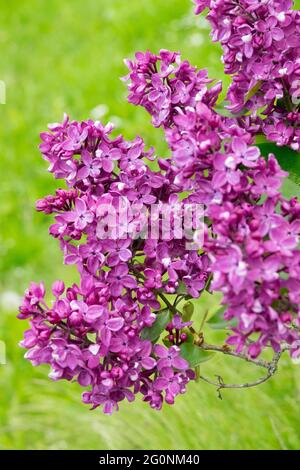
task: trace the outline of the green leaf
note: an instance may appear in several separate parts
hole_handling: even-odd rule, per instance
[[[245,109],[243,109],[238,113],[233,113],[226,107],[231,104],[230,103],[230,102],[226,100],[224,100],[215,107],[215,110],[219,115],[230,118],[236,118],[240,116],[243,116],[249,113],[249,110]]]
[[[182,318],[184,322],[189,322],[191,319],[193,315],[194,311],[194,306],[192,302],[188,301],[183,307],[183,311]]]
[[[296,196],[297,196],[300,202],[300,186],[289,178],[286,178],[283,183],[281,190],[282,195],[286,198],[289,199],[290,199]]]
[[[179,295],[183,295],[185,300],[191,299],[193,297],[188,294],[186,286],[182,281],[179,281],[179,286],[176,291],[176,294]]]
[[[224,101],[224,103],[219,105],[215,107],[216,112],[220,115],[226,117],[233,118],[234,116],[231,112],[231,111],[226,108],[225,107],[226,103]]]
[[[260,79],[248,92],[245,98],[245,103],[247,103],[252,97],[256,95],[256,94],[260,89],[263,83],[262,79],[261,81]]]
[[[170,322],[171,318],[171,314],[169,310],[167,309],[157,313],[155,322],[154,323],[151,327],[147,327],[143,329],[141,333],[141,337],[143,340],[147,340],[154,341],[158,339],[163,331],[165,330],[166,325]]]
[[[194,343],[194,339],[195,339],[193,334],[186,328],[184,330],[185,334],[186,332],[187,338],[184,344],[189,343]]]
[[[263,143],[258,143],[257,145],[261,151],[262,154],[265,158],[270,153],[274,154],[280,165],[285,171],[289,172],[289,178],[284,183],[282,192],[285,197],[289,197],[296,196],[300,197],[300,190],[296,188],[295,184],[290,184],[290,180],[295,183],[299,186],[300,184],[300,153],[294,151],[288,147],[279,147],[274,143],[268,142]]]
[[[199,365],[195,367],[195,381],[198,382],[199,382],[200,378],[200,367]]]
[[[231,326],[236,326],[236,319],[234,319],[230,321],[225,321],[224,318],[224,314],[227,309],[227,306],[224,306],[219,309],[213,315],[207,322],[211,329],[218,330],[224,329]]]
[[[186,285],[181,281],[179,281],[179,285],[176,291],[176,294],[180,294],[180,295],[184,294],[188,294],[187,293]]]
[[[201,363],[209,361],[214,355],[214,353],[206,351],[202,349],[198,346],[194,344],[190,343],[185,343],[180,346],[180,356],[184,358],[189,364],[191,368],[193,368],[197,367]]]
[[[90,342],[95,343],[96,343],[97,338],[97,334],[95,333],[87,333],[87,337]]]

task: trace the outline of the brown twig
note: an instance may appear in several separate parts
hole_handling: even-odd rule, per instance
[[[258,359],[253,359],[247,355],[243,353],[239,353],[226,346],[219,346],[202,343],[201,348],[207,351],[218,352],[223,353],[221,354],[227,355],[241,359],[254,364],[256,366],[268,369],[270,363],[264,360]]]
[[[202,375],[199,376],[199,380],[200,379],[207,383],[216,387],[218,394],[219,398],[222,399],[221,390],[224,389],[240,389],[251,388],[259,385],[269,380],[276,372],[278,368],[278,364],[280,359],[283,352],[286,348],[284,348],[279,352],[274,354],[272,361],[268,362],[264,360],[256,359],[252,359],[244,354],[235,352],[233,350],[203,343],[201,346],[204,350],[209,351],[221,352],[221,353],[244,360],[267,370],[267,373],[262,377],[254,381],[240,384],[228,384],[224,382],[223,378],[219,375],[217,375],[217,381],[214,381]]]

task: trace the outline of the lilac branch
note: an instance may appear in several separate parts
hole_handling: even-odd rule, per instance
[[[203,343],[201,344],[201,348],[207,351],[217,352],[244,360],[257,366],[260,367],[268,369],[270,364],[270,363],[264,360],[260,359],[253,359],[247,355],[243,353],[239,353],[226,346],[219,346]]]
[[[225,383],[223,379],[220,375],[216,375],[218,381],[214,381],[200,374],[198,378],[207,383],[216,387],[218,394],[219,398],[222,399],[221,390],[224,389],[240,389],[251,388],[259,385],[269,380],[277,371],[279,362],[283,352],[287,349],[285,347],[280,351],[274,354],[272,361],[268,362],[263,360],[252,359],[244,354],[233,351],[231,349],[203,343],[201,346],[201,348],[207,351],[221,352],[221,353],[244,360],[267,370],[266,374],[260,378],[252,382],[248,382],[240,384],[229,384]]]

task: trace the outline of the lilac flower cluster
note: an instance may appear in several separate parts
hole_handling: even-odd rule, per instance
[[[258,124],[268,140],[273,141],[280,145],[288,145],[298,152],[300,148],[300,51],[300,12],[292,10],[293,0],[195,0],[197,14],[201,13],[205,8],[209,9],[207,17],[212,27],[212,37],[214,41],[219,41],[223,48],[223,59],[225,72],[233,76],[232,83],[229,89],[227,97],[230,103],[229,109],[238,114],[246,115],[250,114],[251,118],[240,118],[241,123],[250,130],[254,124]]]
[[[44,157],[50,164],[49,170],[58,178],[64,178],[70,190],[59,189],[54,196],[48,196],[37,202],[37,210],[48,214],[55,213],[55,222],[50,229],[50,234],[59,240],[66,264],[76,264],[80,275],[80,284],[66,289],[61,281],[56,281],[51,289],[55,299],[50,305],[46,303],[44,286],[32,284],[26,293],[18,318],[30,320],[31,328],[26,332],[22,346],[29,349],[26,357],[35,365],[46,363],[51,365],[50,378],[55,379],[77,380],[81,386],[91,386],[92,390],[83,394],[83,401],[95,407],[102,405],[105,413],[111,413],[125,397],[132,402],[136,393],[141,392],[153,408],[160,409],[164,400],[173,404],[175,396],[185,391],[186,384],[194,377],[187,362],[179,356],[179,346],[153,346],[151,342],[143,339],[143,330],[152,326],[156,319],[155,311],[161,310],[160,296],[176,293],[180,280],[189,295],[197,297],[204,288],[207,277],[207,257],[186,249],[184,239],[175,240],[170,233],[170,239],[143,239],[132,234],[99,238],[99,225],[105,218],[108,204],[119,210],[120,200],[142,207],[157,203],[177,201],[180,188],[174,181],[175,173],[170,169],[164,169],[160,172],[151,171],[144,161],[153,157],[153,150],[146,151],[142,139],[138,137],[132,142],[126,142],[122,137],[110,138],[111,127],[88,121],[80,123],[70,122],[67,116],[63,123],[50,126],[50,132],[43,133],[40,148]],[[129,225],[143,227],[144,220],[142,211],[129,212]]]
[[[206,70],[198,70],[192,66],[186,61],[181,61],[179,53],[161,50],[159,56],[155,55],[148,51],[145,53],[140,52],[136,53],[136,61],[126,60],[125,63],[131,72],[122,80],[127,81],[130,79],[128,101],[133,104],[143,106],[152,116],[152,122],[155,127],[165,126],[166,128],[172,122],[174,113],[176,114],[178,109],[184,109],[188,106],[193,106],[197,101],[201,101],[210,106],[214,106],[222,88],[221,81],[208,90],[208,85],[212,82],[208,77]]]
[[[228,321],[236,317],[238,324],[228,342],[236,346],[238,351],[247,349],[251,357],[257,357],[264,347],[270,345],[278,352],[283,342],[292,345],[293,354],[299,354],[300,298],[300,252],[298,248],[300,229],[300,205],[296,198],[289,201],[283,198],[280,192],[283,178],[288,175],[280,168],[273,154],[266,159],[261,156],[259,148],[253,145],[253,137],[234,120],[218,115],[209,105],[205,95],[211,91],[202,91],[201,98],[194,99],[194,91],[191,87],[191,96],[185,98],[189,105],[184,109],[179,105],[171,112],[173,117],[162,123],[173,157],[164,163],[176,174],[175,179],[181,190],[189,192],[188,200],[206,205],[207,224],[204,248],[209,260],[208,272],[213,276],[212,289],[223,293],[223,302],[227,307],[225,317]],[[173,103],[172,92],[177,88],[176,67],[169,81],[173,84],[171,89],[166,82],[164,72],[158,73],[158,63],[153,68],[153,56],[147,55],[151,63],[147,69],[143,55],[142,67],[145,71],[145,78],[151,83],[151,68],[157,85],[160,78],[161,88],[166,87],[169,92],[168,102]],[[130,63],[131,76],[130,91],[134,90],[137,80],[142,80],[139,54],[135,64]],[[197,77],[202,74],[192,69],[185,61],[185,67],[192,83],[197,83]],[[156,62],[161,62],[163,71],[165,55],[156,56]],[[146,98],[140,103],[149,111]],[[140,101],[130,94],[131,102]],[[181,62],[176,56],[176,65]],[[195,79],[190,78],[194,72]],[[252,335],[256,334],[255,342]]]
[[[180,301],[199,297],[204,290],[222,292],[226,321],[236,320],[227,343],[254,359],[268,346],[279,352],[283,344],[288,345],[293,356],[300,356],[300,249],[300,205],[297,198],[285,199],[279,192],[286,174],[272,154],[263,156],[255,143],[255,135],[263,131],[269,139],[299,150],[299,105],[292,100],[299,75],[299,14],[291,11],[291,1],[223,0],[196,0],[198,14],[208,6],[214,39],[223,43],[225,70],[234,76],[228,95],[233,113],[251,112],[249,116],[225,117],[216,111],[222,85],[209,79],[206,70],[199,70],[182,60],[179,53],[162,50],[157,54],[137,52],[134,60],[127,60],[129,101],[146,109],[151,116],[154,127],[162,127],[171,152],[171,157],[157,159],[156,171],[148,162],[156,159],[153,148],[147,149],[140,135],[131,142],[113,134],[113,125],[90,121],[70,121],[66,115],[63,122],[50,125],[48,131],[41,134],[41,152],[55,178],[64,180],[67,187],[37,201],[37,211],[54,215],[55,221],[50,228],[50,234],[59,241],[65,264],[76,265],[80,281],[67,288],[61,280],[52,285],[53,300],[48,302],[44,285],[31,283],[20,308],[19,318],[29,320],[30,326],[21,344],[28,350],[26,356],[34,365],[50,364],[50,378],[76,381],[88,390],[83,392],[83,402],[111,414],[123,399],[133,401],[139,392],[153,409],[161,409],[163,402],[173,404],[176,397],[186,391],[186,385],[196,376],[183,352],[186,341],[201,348],[191,313],[186,317],[179,307]],[[178,215],[174,207],[180,202],[182,210],[195,204],[206,207],[203,230],[193,232],[193,249],[189,246],[186,232],[179,238],[176,231]],[[144,236],[149,217],[155,205],[156,236]],[[160,213],[168,207],[170,229],[166,238]]]

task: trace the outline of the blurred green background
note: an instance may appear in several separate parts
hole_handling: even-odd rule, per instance
[[[48,286],[57,277],[72,281],[76,273],[61,265],[61,256],[57,243],[48,236],[50,219],[34,211],[35,200],[54,190],[57,184],[47,172],[47,165],[38,152],[39,134],[49,122],[60,121],[65,111],[74,119],[92,118],[113,121],[126,137],[133,138],[138,132],[162,154],[166,151],[161,132],[153,129],[145,112],[127,104],[125,87],[118,78],[126,73],[122,58],[132,57],[136,50],[168,48],[179,51],[195,65],[208,68],[211,77],[223,78],[219,47],[210,43],[208,26],[203,18],[193,16],[191,0],[75,0],[69,1],[53,0],[12,0],[2,3],[0,14],[0,79],[6,83],[8,103],[0,106],[0,170],[1,174],[0,197],[0,339],[6,343],[7,365],[0,365],[0,448],[7,449],[300,449],[300,369],[285,356],[275,379],[254,390],[224,392],[222,401],[218,399],[215,390],[204,383],[190,384],[188,393],[178,399],[175,406],[156,412],[143,403],[123,404],[120,412],[111,417],[104,416],[99,410],[91,412],[80,401],[80,389],[74,384],[51,382],[47,377],[47,368],[36,369],[23,359],[24,351],[17,346],[27,325],[15,319],[19,299],[30,280],[45,280]],[[242,381],[259,373],[234,360],[216,357],[202,368],[206,374],[221,373],[227,381]],[[205,298],[198,305],[203,311],[214,303],[214,299]]]

